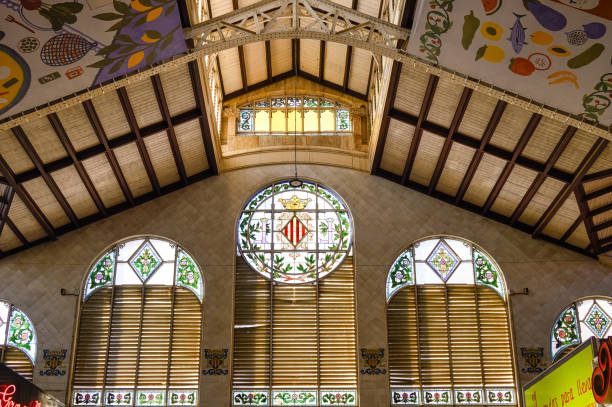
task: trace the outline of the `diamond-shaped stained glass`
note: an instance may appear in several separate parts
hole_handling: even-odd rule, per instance
[[[443,281],[447,281],[448,279],[457,268],[460,262],[457,255],[441,240],[430,255],[427,260],[428,265],[441,277]]]
[[[303,223],[294,215],[289,222],[285,225],[281,231],[283,235],[293,246],[297,246],[308,233],[309,231]]]
[[[161,258],[152,245],[147,241],[132,258],[129,262],[130,266],[134,269],[143,282],[145,281],[161,266],[162,262]]]
[[[589,312],[585,318],[584,321],[589,328],[593,331],[598,338],[602,338],[609,328],[612,322],[612,319],[594,302]]]

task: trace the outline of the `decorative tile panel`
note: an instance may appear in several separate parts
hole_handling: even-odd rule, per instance
[[[168,406],[196,406],[198,403],[198,390],[168,390]]]
[[[148,240],[145,243],[130,260],[129,263],[134,270],[144,283],[162,264],[162,259]]]
[[[272,393],[272,406],[317,406],[317,390],[274,390]]]
[[[417,389],[405,389],[401,390],[391,390],[391,404],[395,406],[397,405],[402,406],[406,405],[411,406],[415,406],[420,405],[420,391]]]
[[[357,406],[357,394],[355,390],[348,391],[346,390],[321,390],[320,394],[321,406]]]
[[[360,371],[361,374],[375,375],[382,374],[386,374],[386,369],[382,368],[384,365],[384,348],[376,348],[374,349],[360,348],[363,367]]]
[[[393,295],[393,294],[403,287],[408,285],[412,285],[415,281],[414,276],[414,269],[412,257],[410,248],[399,256],[392,265],[387,278],[386,291],[386,298],[388,302]]]
[[[452,394],[450,390],[423,390],[423,404],[428,405],[448,405],[453,404],[453,399]]]
[[[516,398],[514,389],[486,389],[486,403],[489,405],[511,405],[516,404]]]
[[[207,367],[202,372],[202,374],[207,375],[228,375],[228,369],[222,369],[223,363],[227,358],[229,351],[228,349],[205,349],[204,356],[207,363]]]
[[[73,392],[73,406],[100,406],[102,403],[102,390],[77,390]]]
[[[106,390],[105,395],[104,404],[107,406],[132,406],[134,403],[134,392],[131,390],[124,390],[119,389],[115,390]]]
[[[594,302],[591,308],[584,319],[585,324],[589,327],[598,338],[603,338],[605,334],[608,330],[611,324],[611,318],[605,313],[603,309],[598,306],[597,302]]]
[[[138,390],[136,398],[136,406],[161,406],[165,405],[165,400],[166,392],[162,390]]]
[[[241,406],[245,405],[250,406],[269,406],[269,391],[253,390],[244,390],[236,391],[236,390],[232,392],[232,401],[233,405],[237,406]]]
[[[447,281],[448,279],[457,268],[460,262],[458,256],[453,252],[451,248],[442,241],[440,241],[427,259],[427,263],[440,277],[443,281]]]
[[[478,389],[467,389],[463,390],[455,390],[455,405],[480,405],[484,404],[483,394],[482,390]]]

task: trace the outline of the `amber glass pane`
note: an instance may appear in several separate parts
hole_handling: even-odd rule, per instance
[[[272,132],[285,132],[286,130],[286,122],[285,113],[286,112],[278,110],[280,111],[273,111],[272,114],[272,119],[271,126]]]
[[[302,120],[302,112],[300,111],[290,111],[288,114],[288,131],[303,131]]]
[[[255,120],[254,122],[255,132],[270,132],[270,124],[269,111],[265,110],[255,111]]]
[[[318,112],[315,110],[309,110],[304,112],[304,131],[308,132],[309,131],[318,131]]]
[[[329,132],[334,131],[334,111],[332,110],[323,110],[325,111],[321,111],[320,124],[320,130],[323,132]]]

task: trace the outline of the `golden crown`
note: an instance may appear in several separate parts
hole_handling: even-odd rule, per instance
[[[303,199],[298,198],[295,194],[289,199],[285,199],[279,198],[279,202],[288,210],[303,210],[307,204],[311,201],[311,198]]]

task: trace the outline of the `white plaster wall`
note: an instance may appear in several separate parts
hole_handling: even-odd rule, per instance
[[[612,291],[612,267],[546,242],[531,239],[529,235],[416,192],[384,179],[353,170],[314,165],[299,167],[299,175],[319,181],[338,192],[348,204],[354,218],[358,329],[358,347],[382,347],[386,348],[385,287],[386,274],[396,255],[416,239],[433,234],[450,234],[464,237],[480,245],[494,257],[501,267],[511,291],[529,287],[529,296],[513,296],[511,300],[516,348],[541,346],[545,348],[545,363],[549,363],[548,341],[552,323],[563,306],[578,297],[597,294],[610,295]],[[192,253],[203,268],[205,283],[204,318],[204,348],[231,348],[232,326],[234,247],[234,230],[237,216],[245,200],[260,187],[293,174],[293,166],[279,165],[236,170],[208,179],[58,238],[54,241],[0,260],[0,298],[13,302],[31,317],[37,330],[40,348],[71,347],[75,319],[77,296],[60,296],[60,289],[77,290],[89,265],[102,249],[120,239],[137,234],[154,234],[174,239]],[[370,407],[389,406],[388,376],[360,376],[360,405]],[[202,400],[206,406],[230,406],[230,380],[229,376],[201,376]],[[68,377],[44,377],[37,374],[43,364],[40,349],[33,382],[64,400]],[[524,366],[517,354],[519,368]],[[523,380],[529,380],[531,376],[523,375]]]

